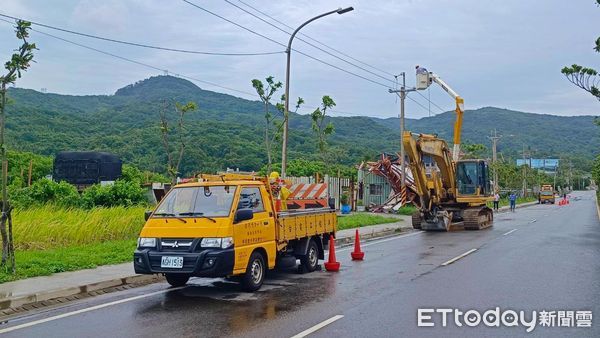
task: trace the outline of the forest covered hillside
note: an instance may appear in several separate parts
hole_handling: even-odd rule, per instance
[[[8,91],[12,103],[8,106],[8,138],[11,149],[51,155],[64,150],[98,150],[114,152],[126,161],[147,170],[164,172],[165,157],[160,138],[158,113],[163,100],[183,102],[195,101],[200,109],[186,116],[188,145],[182,168],[184,173],[221,170],[227,167],[235,167],[245,170],[259,170],[266,162],[264,151],[264,113],[262,103],[202,89],[189,81],[170,76],[156,76],[119,89],[114,95],[73,96],[43,93],[28,89],[12,88]],[[463,139],[464,143],[479,143],[490,145],[487,137],[493,128],[503,135],[498,147],[505,158],[518,157],[524,145],[532,150],[535,157],[571,158],[575,166],[588,171],[595,154],[600,150],[600,138],[592,116],[567,117],[527,113],[491,107],[464,112]],[[397,118],[330,117],[336,129],[330,140],[332,163],[354,164],[366,158],[375,158],[378,153],[397,151],[399,144],[399,122]],[[292,114],[290,121],[290,158],[314,159],[318,158],[309,115]],[[436,133],[451,142],[454,117],[453,111],[425,118],[407,120],[407,129],[417,132]]]

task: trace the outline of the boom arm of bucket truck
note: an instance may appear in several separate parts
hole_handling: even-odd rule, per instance
[[[428,88],[433,81],[437,84],[455,100],[456,106],[455,110],[456,114],[456,120],[454,126],[454,136],[453,141],[454,143],[452,155],[453,161],[457,162],[459,158],[461,137],[462,122],[464,109],[464,99],[436,74],[428,71],[421,67],[417,66],[417,82],[416,89],[420,90]]]

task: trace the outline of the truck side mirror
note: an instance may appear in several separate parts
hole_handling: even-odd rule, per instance
[[[238,223],[245,220],[249,220],[253,218],[253,210],[251,209],[238,209],[236,212],[234,219],[234,223]]]
[[[145,221],[146,221],[151,217],[152,213],[152,211],[150,210],[146,210],[144,215],[145,217]]]

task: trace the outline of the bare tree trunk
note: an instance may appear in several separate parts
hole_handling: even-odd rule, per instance
[[[10,258],[11,267],[11,271],[14,275],[16,267],[15,254],[14,248],[13,233],[12,212],[12,208],[9,204],[8,209],[7,217],[8,223],[8,236],[9,240],[8,245],[8,250]]]
[[[5,139],[5,117],[6,95],[6,84],[3,82],[0,90],[1,101],[0,112],[0,160],[2,164],[2,176],[1,180],[2,198],[2,213],[0,219],[0,232],[2,239],[2,256],[1,265],[5,267],[10,253],[10,245],[9,247],[10,240],[8,235],[7,237],[7,226],[6,226],[8,206],[7,199],[8,201],[7,186],[7,165]]]
[[[268,162],[267,165],[267,174],[268,176],[271,172],[272,167],[271,150],[271,144],[269,136],[269,130],[270,126],[269,124],[270,120],[266,117],[268,117],[268,102],[265,102],[265,114],[266,118],[265,131],[265,143],[267,155]]]
[[[4,213],[0,216],[0,232],[2,240],[2,251],[1,266],[6,266],[7,259],[8,257],[9,247],[8,242],[9,240],[7,235],[6,226],[6,217]]]

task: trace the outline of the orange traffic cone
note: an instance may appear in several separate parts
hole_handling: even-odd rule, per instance
[[[355,238],[355,242],[354,251],[352,252],[351,253],[352,260],[363,260],[365,253],[361,251],[360,244],[360,240],[359,233],[358,229],[356,229]]]
[[[329,249],[328,262],[325,262],[324,265],[327,271],[337,272],[340,268],[340,262],[336,261],[335,250],[335,245],[333,235],[330,235],[329,245]]]

